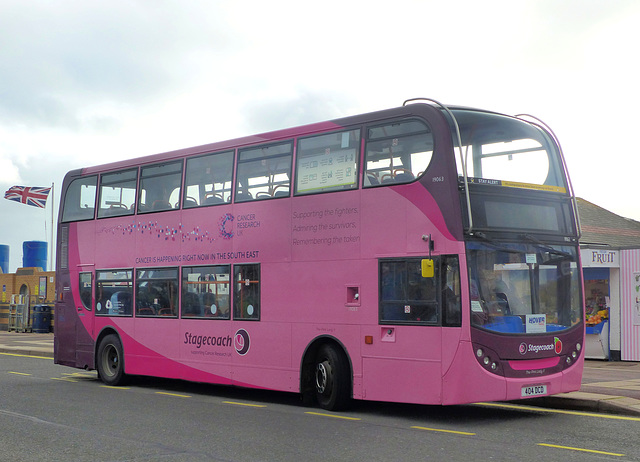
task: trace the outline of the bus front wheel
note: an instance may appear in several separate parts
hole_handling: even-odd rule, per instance
[[[350,399],[350,388],[349,369],[344,355],[331,345],[324,345],[320,347],[317,355],[315,365],[315,382],[316,398],[320,407],[324,409],[334,411],[342,409],[346,407]]]
[[[99,345],[97,359],[97,368],[100,379],[106,384],[111,386],[115,386],[123,384],[125,380],[123,353],[122,344],[118,336],[113,334],[109,334],[103,338]]]

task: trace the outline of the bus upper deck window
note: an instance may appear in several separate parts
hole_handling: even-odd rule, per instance
[[[360,155],[360,130],[346,131],[304,138],[298,140],[296,164],[296,182],[295,195],[334,191],[339,191],[357,188],[358,166]]]
[[[384,184],[403,183],[411,182],[424,173],[430,163],[433,152],[433,136],[431,130],[424,122],[417,120],[409,120],[368,128],[367,133],[366,156],[366,167],[364,183],[365,188]]]
[[[189,208],[229,203],[231,198],[233,167],[234,151],[227,152],[215,153],[187,159],[186,165],[185,184],[183,196],[183,208]]]
[[[459,128],[462,144],[462,160],[456,155],[458,174],[462,175],[464,170],[460,161],[464,161],[468,177],[472,178],[496,180],[556,187],[555,191],[563,192],[566,187],[558,152],[554,143],[546,133],[538,127],[523,120],[498,114],[469,110],[453,110]],[[452,136],[455,141],[457,136],[452,125]]]
[[[94,219],[96,193],[97,187],[97,175],[84,178],[79,178],[72,181],[66,191],[64,199],[62,214],[62,221],[64,222]]]
[[[293,142],[289,141],[279,144],[253,147],[239,151],[235,195],[234,202],[241,202],[274,198],[279,197],[288,197],[290,193]]]
[[[99,218],[111,216],[120,216],[133,214],[135,210],[137,174],[139,170],[135,169],[112,173],[102,174],[100,182],[100,193],[98,215]]]
[[[168,163],[150,166],[141,168],[141,174],[138,212],[151,212],[169,210],[179,207],[180,192],[182,177],[182,161]]]

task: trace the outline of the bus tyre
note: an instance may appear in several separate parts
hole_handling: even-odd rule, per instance
[[[99,377],[106,385],[115,386],[123,384],[125,380],[123,353],[122,344],[118,336],[113,334],[109,334],[102,339],[99,345],[97,357],[97,368]]]
[[[320,407],[327,410],[336,411],[345,408],[350,400],[350,387],[349,368],[343,354],[330,345],[322,345],[319,349],[315,364],[315,382],[316,398]]]

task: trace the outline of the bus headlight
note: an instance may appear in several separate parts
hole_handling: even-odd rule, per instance
[[[503,367],[499,359],[498,360],[494,359],[500,356],[497,353],[489,348],[483,345],[475,344],[472,351],[473,351],[480,366],[484,368],[487,371],[499,375],[504,375]]]

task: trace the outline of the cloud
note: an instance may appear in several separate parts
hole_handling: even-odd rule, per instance
[[[0,186],[5,185],[10,186],[16,184],[23,182],[20,177],[18,168],[10,158],[0,157]]]
[[[23,124],[34,127],[43,126],[77,129],[84,126],[84,112],[89,107],[99,107],[104,104],[141,105],[160,98],[165,94],[172,95],[203,67],[197,58],[201,49],[227,50],[234,47],[236,42],[222,26],[223,18],[196,9],[203,2],[172,2],[152,3],[116,1],[106,3],[81,1],[51,2],[41,0],[27,3],[16,1],[3,2],[0,8],[0,41],[3,45],[3,58],[0,62],[0,73],[3,77],[0,107],[0,121],[4,124]],[[92,128],[99,128],[101,124],[94,124]]]
[[[243,119],[243,126],[247,128],[250,133],[256,133],[287,128],[300,125],[329,120],[349,115],[353,115],[349,111],[356,103],[355,99],[345,95],[328,94],[306,89],[284,98],[267,98],[246,102],[241,113],[245,115]]]

